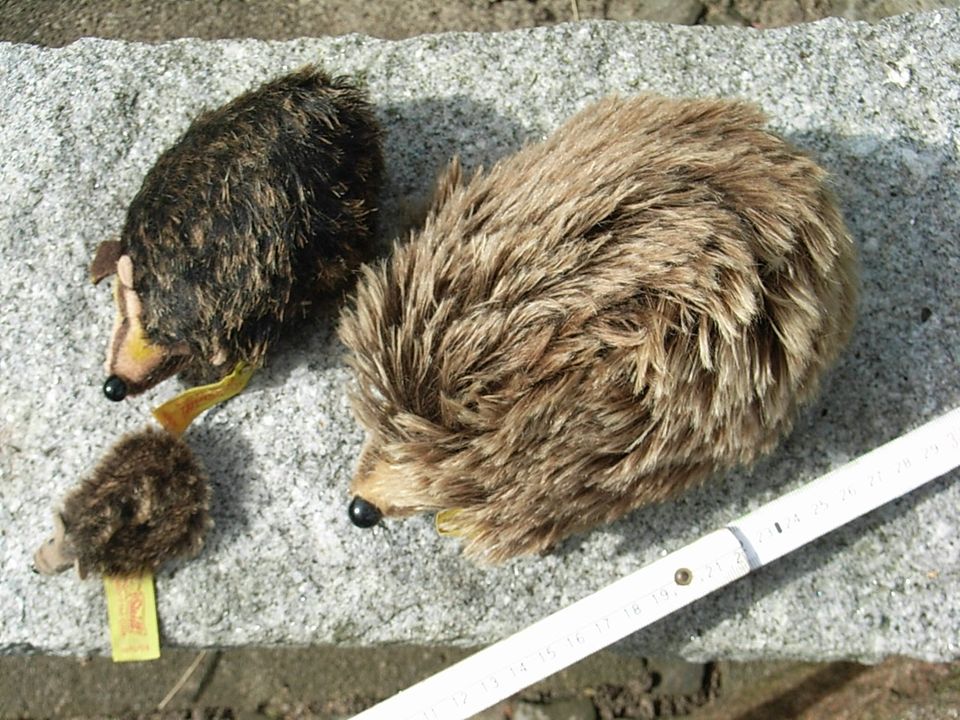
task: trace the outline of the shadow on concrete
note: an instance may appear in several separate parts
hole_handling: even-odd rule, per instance
[[[252,484],[261,480],[249,469],[253,466],[254,452],[249,442],[238,433],[235,428],[227,428],[218,423],[210,423],[209,419],[191,430],[185,438],[209,473],[213,494],[210,511],[215,525],[207,535],[203,554],[215,554],[223,545],[239,541],[248,527],[248,520],[243,511],[243,497]],[[175,565],[171,562],[171,569],[175,569]]]
[[[531,133],[513,118],[506,117],[489,105],[464,95],[453,95],[446,97],[429,97],[378,106],[377,111],[385,130],[385,158],[387,177],[381,221],[381,233],[385,251],[395,239],[405,239],[410,230],[421,225],[432,197],[435,180],[454,156],[459,156],[467,173],[482,166],[489,166],[520,148]]]

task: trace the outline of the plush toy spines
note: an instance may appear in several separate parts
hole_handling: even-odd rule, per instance
[[[333,77],[312,66],[273,81],[195,119],[182,137],[159,157],[131,203],[120,240],[102,245],[91,267],[95,281],[115,271],[119,275],[118,322],[108,354],[107,373],[114,381],[104,390],[112,400],[140,392],[178,371],[191,384],[209,383],[223,376],[241,361],[256,368],[281,331],[308,314],[316,302],[334,297],[346,287],[360,263],[370,258],[375,250],[378,199],[383,173],[381,131],[365,92],[345,77]]]
[[[677,100],[649,96],[630,99],[608,98],[585,108],[551,136],[465,181],[455,163],[440,182],[438,203],[421,231],[383,263],[363,274],[352,306],[343,315],[341,330],[357,378],[356,413],[370,433],[351,490],[385,517],[440,509],[446,529],[464,536],[466,552],[492,560],[546,550],[563,537],[674,494],[722,468],[752,461],[775,446],[849,338],[854,319],[857,288],[854,247],[818,164],[763,128],[764,117],[753,105],[721,100]]]
[[[129,575],[155,569],[168,560],[196,556],[202,547],[204,536],[212,525],[209,510],[211,492],[207,475],[187,445],[180,439],[164,431],[147,428],[140,432],[126,435],[115,444],[87,478],[67,496],[56,518],[58,526],[54,536],[36,553],[35,564],[41,572],[59,572],[76,564],[82,576],[89,572],[111,575]]]

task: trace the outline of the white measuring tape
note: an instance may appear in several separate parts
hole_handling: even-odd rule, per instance
[[[353,720],[465,720],[478,712],[646,626],[763,565],[920,486],[960,465],[960,407],[773,501],[624,578],[551,615],[357,715]]]

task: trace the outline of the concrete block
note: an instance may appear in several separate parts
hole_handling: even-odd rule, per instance
[[[328,307],[308,330],[280,346],[244,394],[201,418],[186,437],[213,475],[215,527],[200,558],[164,568],[157,579],[161,634],[166,647],[412,643],[475,646],[492,642],[960,403],[957,371],[960,342],[960,11],[898,16],[874,26],[835,20],[769,31],[591,22],[496,34],[448,34],[391,42],[353,36],[285,42],[189,40],[151,45],[85,39],[61,49],[0,45],[0,516],[0,653],[96,654],[107,650],[104,599],[99,581],[32,575],[29,556],[48,530],[52,508],[118,436],[150,422],[148,410],[178,390],[175,381],[117,407],[101,397],[101,364],[113,312],[108,288],[89,285],[86,266],[97,243],[119,232],[127,206],[149,166],[199,112],[306,61],[364,77],[388,134],[385,216],[393,229],[412,199],[427,193],[436,170],[455,152],[472,168],[544,135],[583,105],[609,92],[736,96],[760,103],[774,128],[817,156],[828,169],[862,254],[863,298],[856,338],[815,404],[779,450],[751,470],[730,473],[679,499],[569,542],[549,557],[521,559],[493,569],[473,566],[422,517],[365,533],[350,526],[345,513],[348,480],[363,437],[347,407],[348,375],[335,334],[335,309]],[[955,472],[626,640],[620,650],[690,658],[860,658],[905,654],[933,660],[959,657],[960,488]]]

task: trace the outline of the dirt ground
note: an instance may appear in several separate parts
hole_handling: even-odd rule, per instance
[[[769,27],[809,21],[832,15],[870,21],[902,12],[960,5],[960,0],[939,3],[922,0],[609,0],[387,0],[365,3],[342,0],[143,0],[134,3],[118,0],[0,0],[0,40],[60,47],[84,35],[151,42],[183,37],[284,39],[356,32],[392,39],[449,30],[494,31],[592,18]],[[375,651],[338,648],[215,651],[166,650],[161,661],[137,666],[115,666],[106,658],[0,657],[0,719],[77,718],[225,719],[230,718],[319,719],[346,717],[463,657],[465,651],[431,648],[389,648]],[[845,663],[714,663],[699,665],[667,660],[622,658],[603,652],[477,717],[489,720],[688,717],[697,720],[829,719],[834,720],[941,720],[960,717],[960,663],[932,664],[894,657],[874,667]]]
[[[772,27],[836,16],[872,21],[897,13],[960,5],[958,0],[939,2],[931,0],[453,0],[380,0],[376,2],[352,2],[348,0],[193,0],[140,0],[134,3],[115,0],[0,0],[0,39],[59,47],[85,35],[141,41],[159,41],[181,37],[287,39],[304,36],[337,35],[354,32],[392,39],[445,31],[496,31],[582,19],[644,20],[690,24],[726,24]]]

